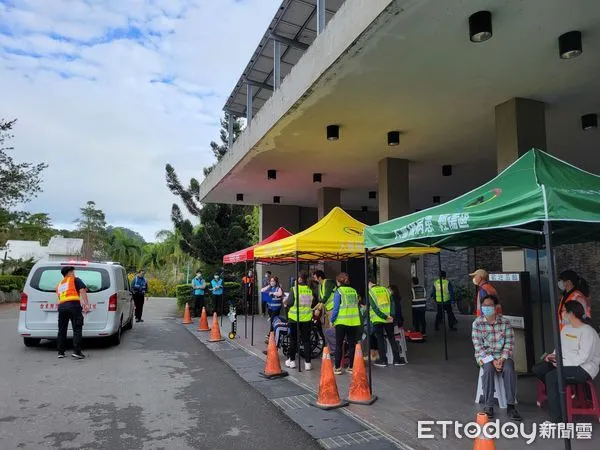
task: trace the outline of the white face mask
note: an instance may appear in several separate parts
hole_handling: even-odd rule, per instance
[[[560,291],[565,291],[565,284],[563,280],[559,280],[558,283],[558,287]]]
[[[477,278],[473,278],[472,281],[474,285],[478,286],[479,284],[476,279]]]
[[[270,286],[275,287],[276,285],[276,284],[273,280],[271,283],[270,281]]]

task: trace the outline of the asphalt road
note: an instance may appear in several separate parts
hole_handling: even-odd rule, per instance
[[[25,348],[16,332],[18,308],[2,306],[0,312],[0,449],[128,449],[267,449],[271,448],[302,449],[320,448],[316,442],[237,375],[173,319],[174,302],[166,299],[151,299],[146,305],[143,324],[135,324],[134,329],[125,333],[120,346],[111,348],[97,341],[83,341],[87,360],[57,359],[54,345],[49,343],[38,348]]]

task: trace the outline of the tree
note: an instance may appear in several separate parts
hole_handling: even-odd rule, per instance
[[[229,135],[228,130],[228,120],[229,116],[225,116],[227,117],[220,120],[221,127],[220,134],[221,145],[214,141],[210,141],[210,147],[218,163],[228,151],[228,139]],[[233,125],[233,141],[235,142],[243,130],[243,125],[241,119],[234,118]],[[203,169],[204,175],[207,176],[213,169],[216,165],[216,163]]]
[[[42,245],[46,245],[52,236],[58,233],[52,228],[51,219],[47,213],[9,212],[5,210],[0,210],[0,244],[10,239],[22,240],[39,241]]]
[[[8,121],[0,118],[0,209],[7,210],[20,203],[28,202],[38,194],[41,190],[40,184],[41,180],[40,175],[47,165],[43,163],[34,164],[32,163],[16,163],[12,157],[6,153],[15,149],[13,147],[9,147],[4,144],[14,136],[11,133],[16,120]]]
[[[114,227],[110,225],[106,229],[107,234],[109,235],[118,230],[122,232],[129,237],[132,241],[136,242],[140,246],[146,245],[146,242],[142,235],[135,231],[125,227]]]
[[[121,228],[113,228],[107,235],[105,250],[105,252],[111,260],[119,262],[130,271],[136,270],[137,266],[140,261],[142,253],[143,241],[141,242],[123,229]]]
[[[95,201],[88,201],[85,207],[80,208],[81,213],[81,217],[74,222],[78,225],[78,230],[82,233],[84,240],[84,257],[91,260],[96,252],[103,250],[103,244],[106,238],[106,221],[104,212],[96,207]]]
[[[177,204],[172,204],[171,217],[176,229],[181,235],[180,246],[185,253],[212,265],[221,263],[223,255],[247,246],[251,243],[251,221],[248,217],[252,212],[252,207],[238,205],[216,204],[200,204],[200,183],[192,177],[188,187],[184,188],[177,175],[172,165],[166,164],[166,179],[167,185],[171,192],[181,199],[187,211],[199,221],[199,226],[195,228],[190,220],[184,218],[181,209]],[[221,160],[228,150],[228,139],[227,124],[226,120],[221,120],[220,145],[213,141],[209,144],[217,161]],[[241,131],[241,121],[235,120],[233,128],[235,140]],[[205,176],[212,171],[214,165],[204,169]]]

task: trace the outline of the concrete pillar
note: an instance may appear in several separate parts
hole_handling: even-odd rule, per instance
[[[498,171],[499,173],[532,148],[546,151],[545,104],[537,101],[520,98],[514,98],[495,107],[496,126],[497,160]]]
[[[379,211],[379,221],[383,222],[410,213],[409,194],[409,160],[390,158],[379,161],[378,172],[379,189],[378,193]],[[394,284],[398,286],[402,298],[403,312],[406,320],[410,321],[411,281],[411,263],[410,258],[403,258],[399,260],[392,260],[380,258],[378,262],[380,274],[380,284],[385,285]]]
[[[317,204],[318,216],[318,220],[320,220],[324,217],[335,207],[341,207],[341,188],[324,187],[318,189],[318,199]],[[328,278],[335,278],[342,270],[342,264],[339,262],[327,262],[320,265]]]
[[[545,103],[521,98],[514,98],[495,107],[496,125],[497,159],[497,171],[501,172],[521,156],[531,149],[535,148],[547,151],[545,120]],[[502,249],[502,271],[507,272],[519,272],[533,269],[526,266],[526,251],[519,249]],[[525,347],[525,335],[524,330],[515,328],[515,349],[514,353],[515,367],[518,372],[527,372],[527,363]],[[541,327],[542,318],[534,312],[533,333],[539,335]],[[549,323],[549,316],[543,319],[545,324]],[[536,354],[541,353],[541,349],[535,349]],[[532,285],[532,294],[535,290]]]

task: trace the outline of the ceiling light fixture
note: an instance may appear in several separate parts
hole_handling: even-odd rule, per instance
[[[267,172],[267,179],[270,180],[276,180],[277,176],[277,171],[274,169],[269,169]]]
[[[387,136],[388,146],[398,146],[400,142],[400,132],[398,131],[391,131],[387,133]]]
[[[492,29],[492,17],[491,12],[487,11],[480,11],[473,14],[469,17],[469,33],[471,42],[480,43],[488,40],[493,36]]]
[[[581,55],[582,51],[582,36],[580,31],[573,31],[562,34],[558,39],[559,45],[559,54],[561,59],[571,59]]]
[[[452,165],[443,165],[442,168],[442,175],[445,176],[451,176],[452,174]]]
[[[339,139],[339,125],[328,125],[326,131],[327,139],[331,141],[334,141]]]
[[[313,183],[321,183],[322,181],[322,174],[320,173],[313,173]]]
[[[433,203],[436,204],[440,204],[441,202],[441,197],[439,196],[433,196]]]
[[[377,195],[376,191],[370,191],[368,195],[368,198],[370,199],[374,199],[378,196]]]
[[[274,196],[273,199],[273,203],[278,204],[280,204],[281,199],[280,196]]]
[[[598,117],[596,113],[592,113],[590,114],[586,114],[582,116],[581,117],[581,123],[582,129],[586,131],[591,129],[595,129],[598,128]]]
[[[368,212],[368,206],[362,206],[361,209],[362,212]]]
[[[239,202],[245,201],[244,200],[244,195],[242,193],[238,193],[236,196],[236,200]]]

